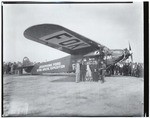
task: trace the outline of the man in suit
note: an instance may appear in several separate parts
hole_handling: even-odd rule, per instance
[[[84,61],[86,60],[82,60],[80,70],[80,81],[85,81],[86,71],[86,65]]]
[[[99,79],[98,74],[98,63],[96,58],[95,63],[96,64],[91,64],[90,67],[92,73],[92,77],[93,81],[98,81],[98,77]]]
[[[98,63],[99,67],[99,81],[100,79],[101,83],[104,83],[105,82],[104,77],[105,79],[106,68],[106,64],[102,61],[101,61]]]

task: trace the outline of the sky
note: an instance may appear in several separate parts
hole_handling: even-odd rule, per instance
[[[134,62],[143,62],[143,52],[144,54],[143,45],[143,2],[136,2],[131,4],[4,4],[3,7],[3,61],[7,62],[11,61],[12,62],[22,61],[25,56],[29,58],[33,62],[41,62],[48,61],[60,58],[69,55],[69,54],[60,51],[44,45],[27,39],[23,36],[23,32],[29,27],[34,25],[43,24],[47,23],[60,25],[69,29],[103,45],[104,45],[110,49],[123,49],[128,48],[129,41],[131,46],[133,54],[133,58]]]

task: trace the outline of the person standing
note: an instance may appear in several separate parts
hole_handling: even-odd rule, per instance
[[[13,63],[11,63],[10,69],[11,67],[10,72],[10,74],[13,74],[13,69],[14,71],[13,66],[14,68]]]
[[[119,67],[120,75],[123,75],[123,64],[120,63],[120,69]]]
[[[85,81],[86,69],[86,63],[85,65],[84,61],[83,59],[81,64],[80,71],[81,69],[80,74],[80,81]]]
[[[16,74],[17,74],[17,66],[16,62],[14,62],[13,67],[13,73]]]
[[[3,74],[6,74],[7,65],[4,61],[3,64]]]
[[[95,59],[95,63],[91,64],[90,66],[92,77],[93,82],[94,81],[98,81],[98,77],[99,79],[98,74],[98,62],[96,58]]]
[[[76,64],[76,82],[77,84],[80,80],[80,61],[78,60]]]
[[[128,66],[128,75],[131,76],[132,67],[132,63],[130,62]]]
[[[99,70],[100,68],[99,73],[99,78],[102,84],[103,83],[105,82],[104,78],[105,78],[106,69],[106,65],[102,60],[99,64],[100,67]]]
[[[95,75],[97,75],[97,71],[96,64],[91,64],[90,66],[92,77],[93,82],[94,81],[98,81],[98,76]]]
[[[86,81],[91,81],[92,79],[92,73],[90,67],[90,63],[87,63],[87,68],[86,77]]]
[[[139,63],[137,64],[136,75],[138,77],[140,77],[140,64]]]
[[[102,60],[102,71],[101,82],[104,83],[105,79],[104,81],[106,70],[106,65]]]

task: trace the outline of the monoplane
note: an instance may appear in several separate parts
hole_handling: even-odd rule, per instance
[[[64,27],[58,25],[52,24],[41,24],[39,25],[31,26],[24,31],[24,35],[26,38],[31,40],[45,45],[59,50],[67,53],[71,55],[62,58],[51,61],[45,62],[38,64],[33,65],[27,64],[22,66],[26,71],[31,73],[32,74],[52,73],[70,73],[75,71],[75,64],[76,64],[78,60],[84,60],[88,63],[93,62],[96,58],[100,58],[103,52],[103,54],[104,58],[103,58],[107,66],[106,70],[107,69],[112,65],[125,60],[129,58],[130,55],[132,60],[132,56],[131,47],[129,43],[129,49],[118,49],[112,50],[101,44],[87,38]]]

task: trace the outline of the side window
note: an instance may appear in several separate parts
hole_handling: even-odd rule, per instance
[[[76,67],[75,66],[77,65],[73,64],[72,65],[72,70],[75,70]]]

